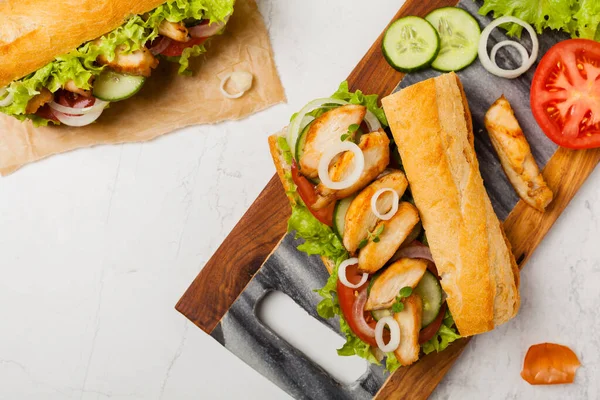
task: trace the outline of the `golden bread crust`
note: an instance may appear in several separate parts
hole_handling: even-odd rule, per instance
[[[488,331],[512,318],[516,314],[519,305],[518,280],[518,269],[483,184],[475,151],[471,117],[462,87],[456,74],[450,73],[415,84],[383,99],[382,103],[400,153],[416,206],[419,210],[433,256],[442,279],[442,285],[448,296],[448,305],[461,335],[468,336]]]

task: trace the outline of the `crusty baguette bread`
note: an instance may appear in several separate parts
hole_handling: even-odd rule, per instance
[[[509,245],[484,187],[475,152],[471,116],[461,83],[453,72],[415,84],[383,99],[383,106],[400,153],[416,206],[419,210],[432,254],[442,279],[442,286],[448,296],[447,302],[461,336],[468,336],[488,331],[512,318],[518,311],[520,300],[518,289],[519,272]]]
[[[0,87],[4,87],[15,79],[19,79],[51,62],[57,56],[70,52],[86,42],[99,37],[121,26],[129,16],[145,13],[164,3],[166,0],[62,0],[58,1],[44,0],[0,0],[0,15],[2,19],[0,26]]]

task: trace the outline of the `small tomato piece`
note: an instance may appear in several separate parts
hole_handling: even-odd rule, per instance
[[[543,385],[573,383],[576,371],[581,365],[581,364],[574,352],[569,348],[562,345],[551,343],[534,344],[530,347],[525,357],[523,368],[521,374],[522,378],[532,385]]]

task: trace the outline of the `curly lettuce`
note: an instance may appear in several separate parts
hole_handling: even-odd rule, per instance
[[[32,119],[35,125],[46,125],[48,121],[38,117],[26,115],[26,107],[30,100],[45,88],[54,93],[68,82],[72,80],[80,89],[90,90],[92,79],[102,73],[103,67],[95,63],[100,54],[110,60],[114,59],[117,49],[129,53],[141,49],[158,35],[158,26],[165,20],[173,22],[208,19],[212,24],[224,21],[233,11],[234,0],[170,0],[142,17],[138,15],[132,16],[120,27],[96,40],[86,43],[67,54],[58,56],[51,62],[39,70],[11,83],[7,90],[14,95],[13,103],[6,107],[0,107],[1,112],[22,119]],[[184,50],[180,57],[165,57],[170,61],[179,63],[179,74],[189,74],[189,59],[207,51],[203,45],[197,45]]]
[[[600,2],[595,0],[485,0],[479,12],[482,16],[492,12],[495,19],[504,16],[515,16],[534,26],[540,35],[544,29],[562,30],[570,34],[573,38],[600,39]],[[520,35],[522,29],[519,25],[511,24],[508,30],[508,35]]]
[[[449,310],[447,310],[443,322],[435,336],[431,339],[422,345],[422,349],[425,354],[428,354],[434,351],[439,352],[445,350],[448,346],[448,345],[461,337],[454,326],[454,321],[452,316]]]

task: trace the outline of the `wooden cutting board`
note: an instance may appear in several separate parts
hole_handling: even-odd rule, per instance
[[[290,264],[297,255],[289,253],[283,259],[279,251],[294,245],[289,234],[273,256],[269,257],[285,234],[290,210],[287,199],[277,176],[275,175],[203,269],[177,304],[175,308],[207,333],[211,335],[250,364],[254,365],[225,343],[223,329],[227,329],[228,321],[246,317],[245,307],[252,307],[255,303],[247,304],[250,298],[258,302],[258,297],[269,290],[279,289],[277,283],[269,282],[271,264],[288,260]],[[543,172],[547,182],[554,192],[555,198],[545,213],[540,213],[520,201],[506,211],[506,215],[496,209],[504,220],[504,226],[520,268],[524,265],[547,232],[600,160],[600,149],[579,151],[558,148],[547,161]],[[468,343],[468,338],[453,343],[445,352],[429,354],[411,367],[401,368],[389,377],[373,372],[376,380],[381,379],[376,398],[427,398],[432,392]],[[382,97],[392,92],[404,76],[388,66],[381,52],[382,34],[376,41],[347,79],[352,90],[359,89],[368,94],[377,93]],[[456,0],[434,0],[430,1],[408,0],[392,20],[404,15],[425,15],[432,10],[443,6],[456,5]],[[286,383],[276,382],[296,397],[311,397],[301,388],[292,388]],[[362,397],[366,393],[373,393],[373,386],[366,385],[362,392],[343,392],[344,396],[350,398]],[[312,305],[304,304],[299,291],[287,293],[310,313]],[[313,372],[304,379],[312,379],[321,372],[307,362],[304,367]],[[307,287],[303,289],[309,293],[314,287]],[[278,343],[279,348],[286,347],[285,343]],[[277,342],[279,338],[271,337],[271,341]],[[530,121],[525,122],[535,125],[529,114]],[[299,260],[305,263],[314,262],[309,260]],[[482,171],[487,182],[486,172]]]

